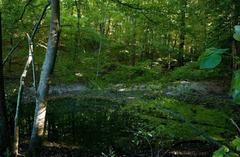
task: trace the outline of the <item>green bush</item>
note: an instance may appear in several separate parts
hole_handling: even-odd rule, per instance
[[[227,73],[229,72],[222,72],[226,69],[222,69],[221,67],[214,69],[207,70],[203,70],[199,69],[199,64],[196,62],[192,62],[185,65],[186,66],[178,67],[176,68],[165,75],[161,80],[161,81],[168,82],[176,81],[181,80],[187,80],[191,81],[191,80],[195,81],[202,80],[218,78],[223,77],[229,74]]]
[[[109,83],[115,84],[118,83],[132,83],[136,84],[149,82],[160,78],[160,73],[156,70],[149,67],[143,64],[132,66],[124,65],[116,63],[112,63],[112,64],[105,65],[102,69],[101,74],[101,78],[105,81]]]

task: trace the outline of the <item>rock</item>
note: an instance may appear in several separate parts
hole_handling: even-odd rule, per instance
[[[168,86],[163,92],[165,95],[170,96],[179,96],[189,94],[196,95],[200,95],[205,96],[212,95],[216,96],[217,95],[221,96],[223,95],[227,95],[227,90],[220,82],[216,82],[212,81],[211,82],[203,81],[198,82],[190,81],[177,81]]]
[[[85,85],[81,84],[72,84],[70,85],[64,85],[50,86],[49,92],[49,96],[50,98],[52,97],[56,98],[57,97],[61,97],[74,96],[79,94],[79,93],[87,91],[88,89]],[[34,95],[35,97],[35,92],[33,87],[27,87],[29,88],[25,88],[23,94],[23,101],[26,102],[31,102],[35,101]]]

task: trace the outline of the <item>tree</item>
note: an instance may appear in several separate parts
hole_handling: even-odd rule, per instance
[[[181,5],[180,21],[180,28],[179,26],[180,30],[179,29],[180,34],[179,36],[180,38],[179,48],[178,59],[178,63],[181,67],[184,63],[184,53],[185,39],[186,29],[185,31],[186,19],[186,14],[187,0],[181,0],[180,3],[181,3],[180,7]]]
[[[40,149],[42,141],[44,131],[44,127],[46,116],[46,112],[48,100],[48,93],[51,75],[53,72],[55,62],[57,53],[59,39],[60,33],[60,0],[51,0],[51,5],[52,9],[51,16],[50,30],[48,38],[48,45],[44,63],[43,62],[42,70],[40,75],[40,79],[37,92],[36,106],[35,111],[34,120],[31,137],[29,148],[29,150],[27,156],[31,157],[35,157],[40,155]]]
[[[3,65],[2,56],[3,52],[2,47],[2,35],[1,18],[1,13],[0,16],[0,155],[1,155],[5,152],[8,147],[9,149],[9,142],[10,144],[9,138],[10,140],[8,133],[8,129],[6,113],[5,95],[4,86],[4,82]]]

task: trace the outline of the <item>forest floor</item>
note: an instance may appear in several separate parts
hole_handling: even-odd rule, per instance
[[[42,157],[65,157],[92,156],[113,157],[128,156],[132,157],[151,156],[176,156],[189,157],[193,156],[210,157],[212,153],[216,148],[211,143],[201,136],[205,133],[213,139],[223,144],[233,138],[237,135],[237,131],[231,123],[230,119],[240,122],[238,114],[239,109],[231,100],[228,94],[231,81],[223,79],[219,75],[224,73],[217,71],[207,71],[199,70],[197,65],[191,64],[181,67],[162,75],[158,72],[142,67],[121,66],[121,65],[110,64],[103,67],[100,73],[102,78],[95,82],[88,78],[95,78],[95,72],[89,72],[85,66],[82,74],[84,78],[76,78],[75,72],[82,71],[78,69],[73,73],[67,69],[63,72],[58,69],[56,70],[55,83],[50,87],[49,96],[50,101],[47,116],[49,133],[42,152]],[[21,112],[23,117],[21,124],[22,132],[27,133],[22,136],[21,152],[26,151],[28,140],[24,137],[29,137],[34,109],[34,92],[30,82],[26,82],[26,86],[24,90],[24,97]],[[13,72],[7,75],[6,84],[9,103],[13,105],[16,103],[16,99],[18,83],[18,77],[12,77],[21,75]],[[51,126],[51,120],[55,120],[53,124]],[[65,71],[70,72],[65,75]],[[112,153],[109,148],[113,148]],[[101,153],[105,152],[105,156]]]
[[[60,101],[65,98],[67,99],[77,97],[84,97],[84,101],[91,99],[98,101],[99,100],[118,102],[126,104],[135,104],[133,105],[139,108],[143,115],[150,109],[151,110],[151,103],[162,103],[170,101],[170,103],[166,106],[172,110],[183,112],[188,119],[192,116],[195,125],[199,125],[202,127],[208,127],[208,132],[210,129],[210,134],[214,136],[218,136],[221,134],[225,136],[229,136],[224,133],[226,128],[225,123],[229,123],[225,116],[235,112],[235,108],[231,104],[231,100],[227,93],[228,93],[229,87],[225,81],[221,80],[213,80],[209,81],[178,81],[171,83],[166,86],[150,84],[146,85],[147,84],[129,86],[121,84],[113,85],[101,90],[94,90],[81,83],[77,84],[59,85],[52,86],[50,89],[50,95],[51,101]],[[193,136],[191,134],[189,139],[181,140],[175,143],[165,156],[209,156],[213,150],[212,146]],[[64,144],[59,144],[52,142],[46,142],[42,154],[43,157],[48,156],[78,156],[80,152],[77,146],[67,146]],[[34,95],[34,90],[30,87],[25,89],[24,99],[25,103],[34,102],[34,98],[28,95]],[[146,115],[151,117],[150,122],[154,125],[150,127],[160,125],[152,119],[155,114],[160,111],[156,110]],[[142,101],[150,106],[149,108],[134,105],[139,102]],[[185,134],[185,127],[178,133],[171,131],[171,134],[180,134],[175,136],[181,136],[181,134]],[[127,108],[128,112],[135,111],[136,109]],[[216,110],[219,106],[223,107],[219,110]],[[199,108],[193,105],[199,104]],[[224,113],[228,113],[225,115],[220,115]],[[122,157],[127,155],[118,155]],[[89,156],[83,154],[81,156]],[[223,124],[218,122],[223,121]],[[89,110],[85,108],[82,110]],[[214,112],[212,114],[208,111]],[[210,115],[203,115],[208,113]],[[221,140],[223,139],[217,137]]]
[[[170,84],[165,87],[161,85],[147,84],[128,86],[123,84],[111,85],[104,89],[100,89],[102,96],[110,97],[113,96],[113,93],[132,93],[136,92],[151,93],[156,93],[160,94],[164,96],[170,96],[176,98],[176,99],[181,98],[181,99],[195,96],[196,100],[211,96],[216,98],[225,99],[230,99],[228,93],[229,89],[229,85],[223,80],[211,80],[209,81],[177,81]],[[56,99],[66,97],[70,97],[79,96],[80,93],[88,93],[91,95],[95,95],[93,94],[100,90],[92,90],[82,83],[76,83],[72,84],[66,84],[56,85],[50,86],[49,93],[49,99]],[[24,89],[23,98],[24,102],[30,102],[35,101],[34,96],[34,88],[28,87]],[[115,95],[116,98],[120,95]],[[132,96],[128,94],[130,97]]]

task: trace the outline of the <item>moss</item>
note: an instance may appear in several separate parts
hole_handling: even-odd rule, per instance
[[[145,64],[141,64],[136,66],[131,66],[118,64],[114,63],[115,64],[111,64],[104,66],[101,73],[102,75],[102,79],[107,82],[110,83],[120,83],[135,84],[144,83],[152,81],[156,79],[159,79],[161,75],[160,74],[156,69],[152,69],[146,65]]]
[[[203,80],[211,79],[224,77],[228,76],[229,72],[228,70],[221,67],[215,69],[207,70],[201,70],[199,67],[199,63],[197,62],[190,62],[192,63],[188,63],[184,66],[175,68],[175,69],[167,73],[160,81],[161,82],[171,82],[181,80],[187,80],[191,81],[192,80],[196,81]]]
[[[47,140],[60,143],[73,144],[81,144],[81,151],[87,151],[93,154],[100,153],[103,151],[108,150],[108,146],[112,146],[121,151],[129,152],[142,149],[149,146],[146,140],[143,140],[146,138],[150,141],[153,147],[167,148],[171,146],[176,142],[183,141],[204,140],[195,129],[192,128],[190,124],[183,121],[180,117],[182,116],[193,125],[207,133],[211,137],[220,141],[224,141],[235,135],[234,129],[228,121],[228,118],[231,113],[230,109],[223,110],[218,108],[208,108],[204,106],[196,104],[191,104],[160,96],[154,99],[137,98],[129,102],[124,101],[120,101],[106,97],[99,97],[90,93],[86,93],[76,98],[67,98],[50,101],[48,106],[47,117],[49,127]],[[34,105],[27,105],[27,107],[22,105],[21,116],[21,128],[24,128],[28,128],[31,123],[31,117],[34,110]]]
[[[228,119],[231,111],[223,111],[216,109],[210,109],[203,106],[199,106],[192,104],[185,103],[169,98],[162,97],[148,102],[144,101],[136,101],[132,102],[124,107],[125,112],[131,110],[136,112],[140,119],[146,120],[145,127],[156,132],[158,136],[164,136],[177,139],[198,139],[200,138],[196,130],[192,129],[190,125],[187,123],[182,122],[181,118],[178,117],[178,115],[182,116],[189,122],[198,128],[204,131],[208,134],[214,138],[219,140],[226,139],[230,136],[234,135],[234,132],[230,124]]]

